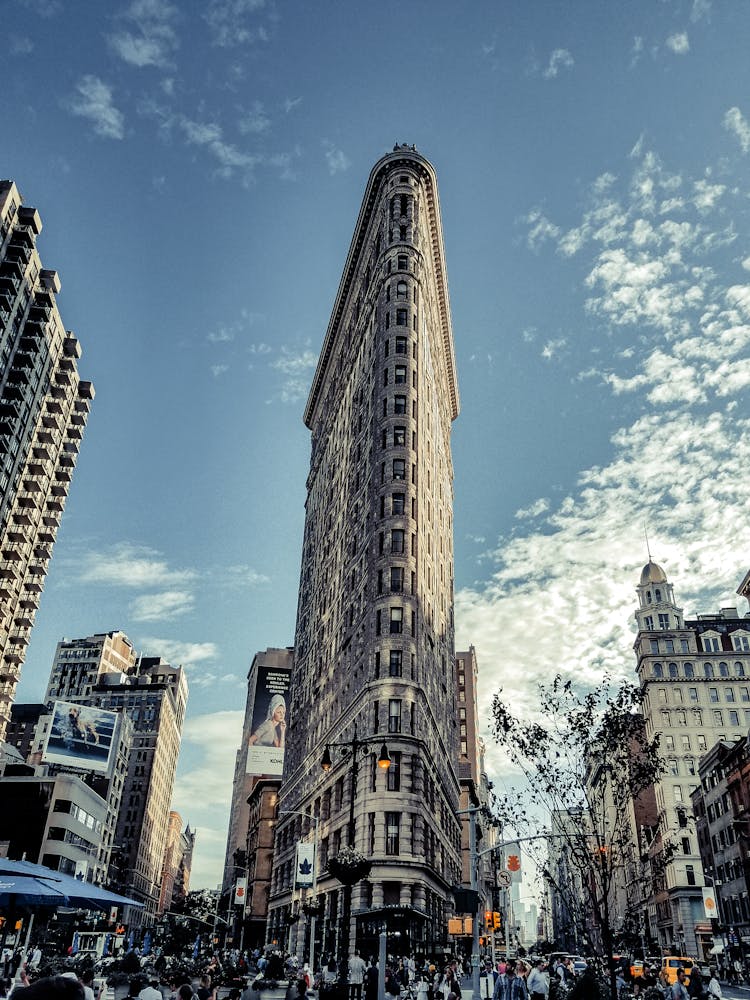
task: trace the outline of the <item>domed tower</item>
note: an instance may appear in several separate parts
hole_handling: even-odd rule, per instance
[[[640,607],[634,612],[639,632],[672,629],[679,629],[683,627],[683,610],[676,605],[673,588],[661,566],[649,559],[642,570],[639,584],[636,588]]]

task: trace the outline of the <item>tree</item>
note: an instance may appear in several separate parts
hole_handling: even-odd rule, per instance
[[[591,952],[607,964],[612,997],[616,997],[614,953],[620,932],[627,929],[636,902],[628,890],[643,881],[637,815],[665,768],[658,751],[658,737],[649,739],[641,711],[641,691],[628,683],[615,688],[606,676],[594,690],[581,694],[572,683],[558,675],[549,686],[540,685],[538,714],[532,721],[516,717],[498,692],[492,706],[494,736],[522,777],[525,787],[516,788],[502,801],[496,800],[496,810],[505,830],[510,828],[521,838],[549,823],[547,833],[530,840],[529,852]],[[661,844],[661,859],[669,853]]]

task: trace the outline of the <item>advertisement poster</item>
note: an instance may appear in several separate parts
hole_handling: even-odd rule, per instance
[[[118,713],[87,706],[57,701],[53,703],[52,719],[42,759],[45,763],[57,764],[105,774],[109,772],[114,748],[118,719]]]
[[[257,669],[256,685],[250,736],[248,742],[247,773],[255,775],[279,776],[282,774],[286,731],[288,723],[287,710],[287,699],[291,676],[291,669],[260,665]]]

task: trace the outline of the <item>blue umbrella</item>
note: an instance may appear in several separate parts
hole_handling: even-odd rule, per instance
[[[88,909],[108,909],[112,906],[130,905],[140,907],[144,904],[61,872],[27,861],[15,861],[0,857],[0,883],[24,876],[29,877],[30,881],[25,885],[29,895],[24,905],[63,905],[78,906]],[[31,880],[39,882],[38,892],[33,893]],[[45,902],[45,897],[50,897],[50,889],[55,895],[51,902]],[[3,891],[0,886],[0,902],[3,902]],[[36,896],[36,900],[31,899],[32,895]]]
[[[193,948],[192,957],[194,961],[197,960],[198,956],[199,956],[201,940],[200,935],[197,935]]]
[[[51,883],[29,875],[11,875],[0,874],[0,905],[7,907],[13,903],[29,906],[64,906],[67,902],[67,898],[63,891]]]
[[[142,955],[147,956],[151,951],[151,945],[152,943],[150,931],[146,931],[143,941],[142,946]]]
[[[131,931],[128,937],[128,952],[132,951],[134,947],[134,931]]]
[[[79,935],[77,931],[74,934],[70,954],[75,956],[78,952],[79,948]]]
[[[105,939],[102,956],[105,957],[109,955],[110,951],[111,941],[112,935],[108,933]]]

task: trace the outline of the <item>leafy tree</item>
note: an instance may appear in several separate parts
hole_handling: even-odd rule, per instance
[[[549,686],[539,686],[539,706],[535,720],[521,720],[498,692],[492,706],[494,736],[522,777],[522,785],[494,805],[505,830],[512,829],[518,837],[530,836],[528,851],[549,887],[555,891],[590,950],[607,964],[612,997],[616,997],[614,952],[627,917],[629,883],[638,880],[640,850],[634,817],[664,771],[657,738],[648,739],[641,711],[641,691],[633,685],[623,684],[615,689],[606,676],[593,691],[582,693],[572,683],[558,675]],[[565,877],[550,861],[548,850],[565,857]],[[545,834],[534,836],[545,821],[551,825]],[[669,852],[661,845],[663,859]]]

